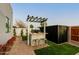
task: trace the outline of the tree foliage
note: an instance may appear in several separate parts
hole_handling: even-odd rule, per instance
[[[14,27],[13,31],[13,35],[16,36],[16,31]]]
[[[44,27],[44,22],[42,22],[40,23],[41,27]],[[45,22],[45,26],[47,26],[47,22]]]
[[[25,28],[26,26],[24,22],[20,20],[18,21],[16,21],[16,26],[20,28]]]
[[[33,29],[34,26],[31,24],[30,27],[31,28]]]

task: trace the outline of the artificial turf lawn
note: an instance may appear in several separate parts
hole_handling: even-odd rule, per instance
[[[77,53],[78,51],[79,53],[79,47],[73,46],[67,43],[61,44],[59,45],[54,43],[50,41],[48,41],[48,45],[50,46],[47,47],[35,50],[36,55],[73,55]]]

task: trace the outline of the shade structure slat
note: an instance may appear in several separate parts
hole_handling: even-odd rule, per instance
[[[27,21],[29,20],[29,15],[28,14],[26,22]]]
[[[39,22],[42,18],[41,16],[38,21]]]
[[[48,18],[44,18],[40,17],[38,19],[38,15],[37,17],[31,16],[29,16],[28,14],[27,19],[26,21],[33,22],[40,22],[38,23],[43,22],[47,21]]]
[[[32,22],[37,22],[38,16],[33,18],[35,18],[36,19]]]
[[[37,18],[33,18],[32,23],[35,19]]]

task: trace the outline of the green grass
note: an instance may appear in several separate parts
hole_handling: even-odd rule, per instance
[[[48,41],[49,46],[47,47],[35,50],[36,55],[73,55],[77,53],[78,51],[79,53],[79,47],[73,46],[69,44],[66,43],[62,44],[59,45],[54,43],[50,41]]]

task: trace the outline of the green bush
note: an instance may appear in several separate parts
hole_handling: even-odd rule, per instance
[[[23,35],[23,28],[21,31],[21,38]]]
[[[16,31],[14,27],[13,31],[13,35],[16,36]]]
[[[27,36],[22,36],[22,40],[25,41],[27,41]]]
[[[23,41],[26,41],[27,39],[27,32],[26,35],[23,35],[23,28],[21,31],[21,36]]]

